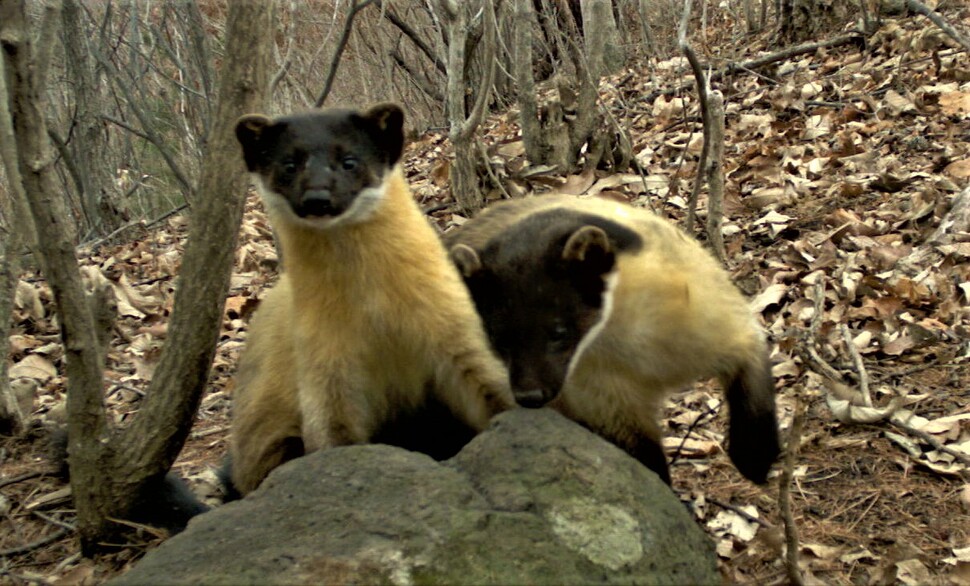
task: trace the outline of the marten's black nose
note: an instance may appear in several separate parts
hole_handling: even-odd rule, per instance
[[[300,204],[295,210],[300,217],[316,216],[321,217],[325,217],[338,215],[341,211],[334,205],[330,189],[312,189],[306,191]]]
[[[528,408],[538,408],[543,406],[548,401],[541,389],[536,388],[525,390],[517,390],[514,392],[515,400],[520,406]]]

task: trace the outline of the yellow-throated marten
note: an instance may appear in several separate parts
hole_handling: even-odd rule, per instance
[[[765,340],[744,299],[720,265],[692,238],[652,213],[613,201],[549,195],[498,203],[445,237],[450,253],[465,278],[495,350],[508,365],[515,399],[524,406],[549,405],[622,447],[669,483],[669,472],[661,441],[660,417],[665,394],[702,377],[718,376],[725,387],[730,412],[728,452],[741,474],[761,484],[779,452],[774,393]]]
[[[413,200],[398,163],[404,143],[402,110],[386,103],[364,111],[333,109],[270,119],[259,114],[241,117],[235,131],[282,248],[283,270],[278,284],[267,294],[253,320],[237,377],[230,444],[231,481],[243,495],[254,489],[276,465],[307,452],[334,446],[378,440],[400,416],[434,405],[477,431],[484,428],[492,415],[516,404],[509,390],[507,371],[491,350],[470,296],[436,233]],[[443,427],[433,417],[424,431],[433,445]]]

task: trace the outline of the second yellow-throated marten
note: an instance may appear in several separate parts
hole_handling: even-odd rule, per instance
[[[270,119],[259,114],[242,117],[235,128],[248,169],[252,172],[282,249],[283,269],[279,282],[266,296],[253,319],[238,374],[234,399],[230,449],[232,483],[243,495],[253,490],[275,466],[304,452],[379,439],[403,415],[435,405],[475,430],[481,430],[495,413],[514,405],[505,368],[491,352],[480,320],[469,295],[435,231],[414,202],[398,163],[403,149],[403,113],[396,105],[383,104],[362,112],[334,109]],[[424,432],[434,445],[440,422],[433,418]]]
[[[460,268],[486,326],[493,346],[509,367],[513,390],[519,403],[528,406],[549,405],[617,444],[670,483],[668,467],[662,447],[660,417],[665,394],[702,377],[718,376],[725,389],[730,412],[728,452],[740,472],[753,481],[762,483],[779,452],[774,392],[764,337],[745,301],[724,270],[696,241],[651,212],[608,200],[549,195],[498,203],[446,236],[452,258]]]

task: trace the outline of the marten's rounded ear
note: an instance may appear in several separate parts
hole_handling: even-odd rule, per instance
[[[239,118],[236,124],[235,132],[238,140],[244,146],[258,142],[265,128],[273,123],[267,116],[260,114],[248,114]]]
[[[449,255],[463,277],[467,279],[475,274],[482,268],[480,259],[476,252],[470,247],[464,244],[457,244],[451,248]]]
[[[585,262],[608,254],[611,259],[613,254],[611,244],[604,230],[596,226],[587,225],[576,230],[568,239],[561,254],[564,260]]]
[[[562,259],[568,263],[568,273],[573,284],[581,294],[586,303],[597,307],[602,304],[602,295],[605,285],[604,276],[613,269],[615,262],[615,254],[611,243],[605,231],[597,226],[586,225],[578,229],[570,235],[563,248]]]
[[[237,121],[235,129],[237,139],[240,143],[243,149],[245,162],[249,171],[255,171],[264,165],[265,146],[262,144],[266,128],[272,125],[272,121],[263,114],[248,114],[243,116]]]
[[[389,165],[395,165],[400,158],[403,151],[404,141],[403,125],[404,121],[404,113],[399,105],[391,103],[382,103],[373,106],[361,114],[362,118],[367,121],[375,132],[375,138],[379,147],[385,152]]]
[[[364,113],[362,117],[372,120],[376,127],[380,130],[386,132],[400,131],[403,129],[404,113],[399,105],[392,103],[381,103],[373,106]]]

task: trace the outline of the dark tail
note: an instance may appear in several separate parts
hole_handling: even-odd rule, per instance
[[[173,534],[182,531],[192,517],[208,511],[209,507],[199,500],[181,477],[172,472],[168,472],[163,477],[150,481],[143,490],[130,514],[132,521],[166,529]]]
[[[766,482],[768,473],[780,452],[777,420],[775,410],[775,391],[767,355],[762,355],[757,359],[745,365],[731,377],[725,377],[724,382],[729,409],[729,426],[728,453],[735,466],[747,479],[760,484]]]
[[[241,499],[242,495],[235,485],[232,480],[232,461],[231,454],[227,453],[224,458],[222,464],[216,473],[217,477],[220,482],[223,492],[223,502],[225,503]]]
[[[129,520],[165,529],[174,534],[183,530],[192,517],[207,511],[210,508],[199,500],[182,478],[172,471],[153,479],[146,483],[127,516]],[[69,481],[70,472],[68,464],[68,435],[62,427],[52,431],[49,440],[49,456],[55,467],[55,474],[64,481]]]

